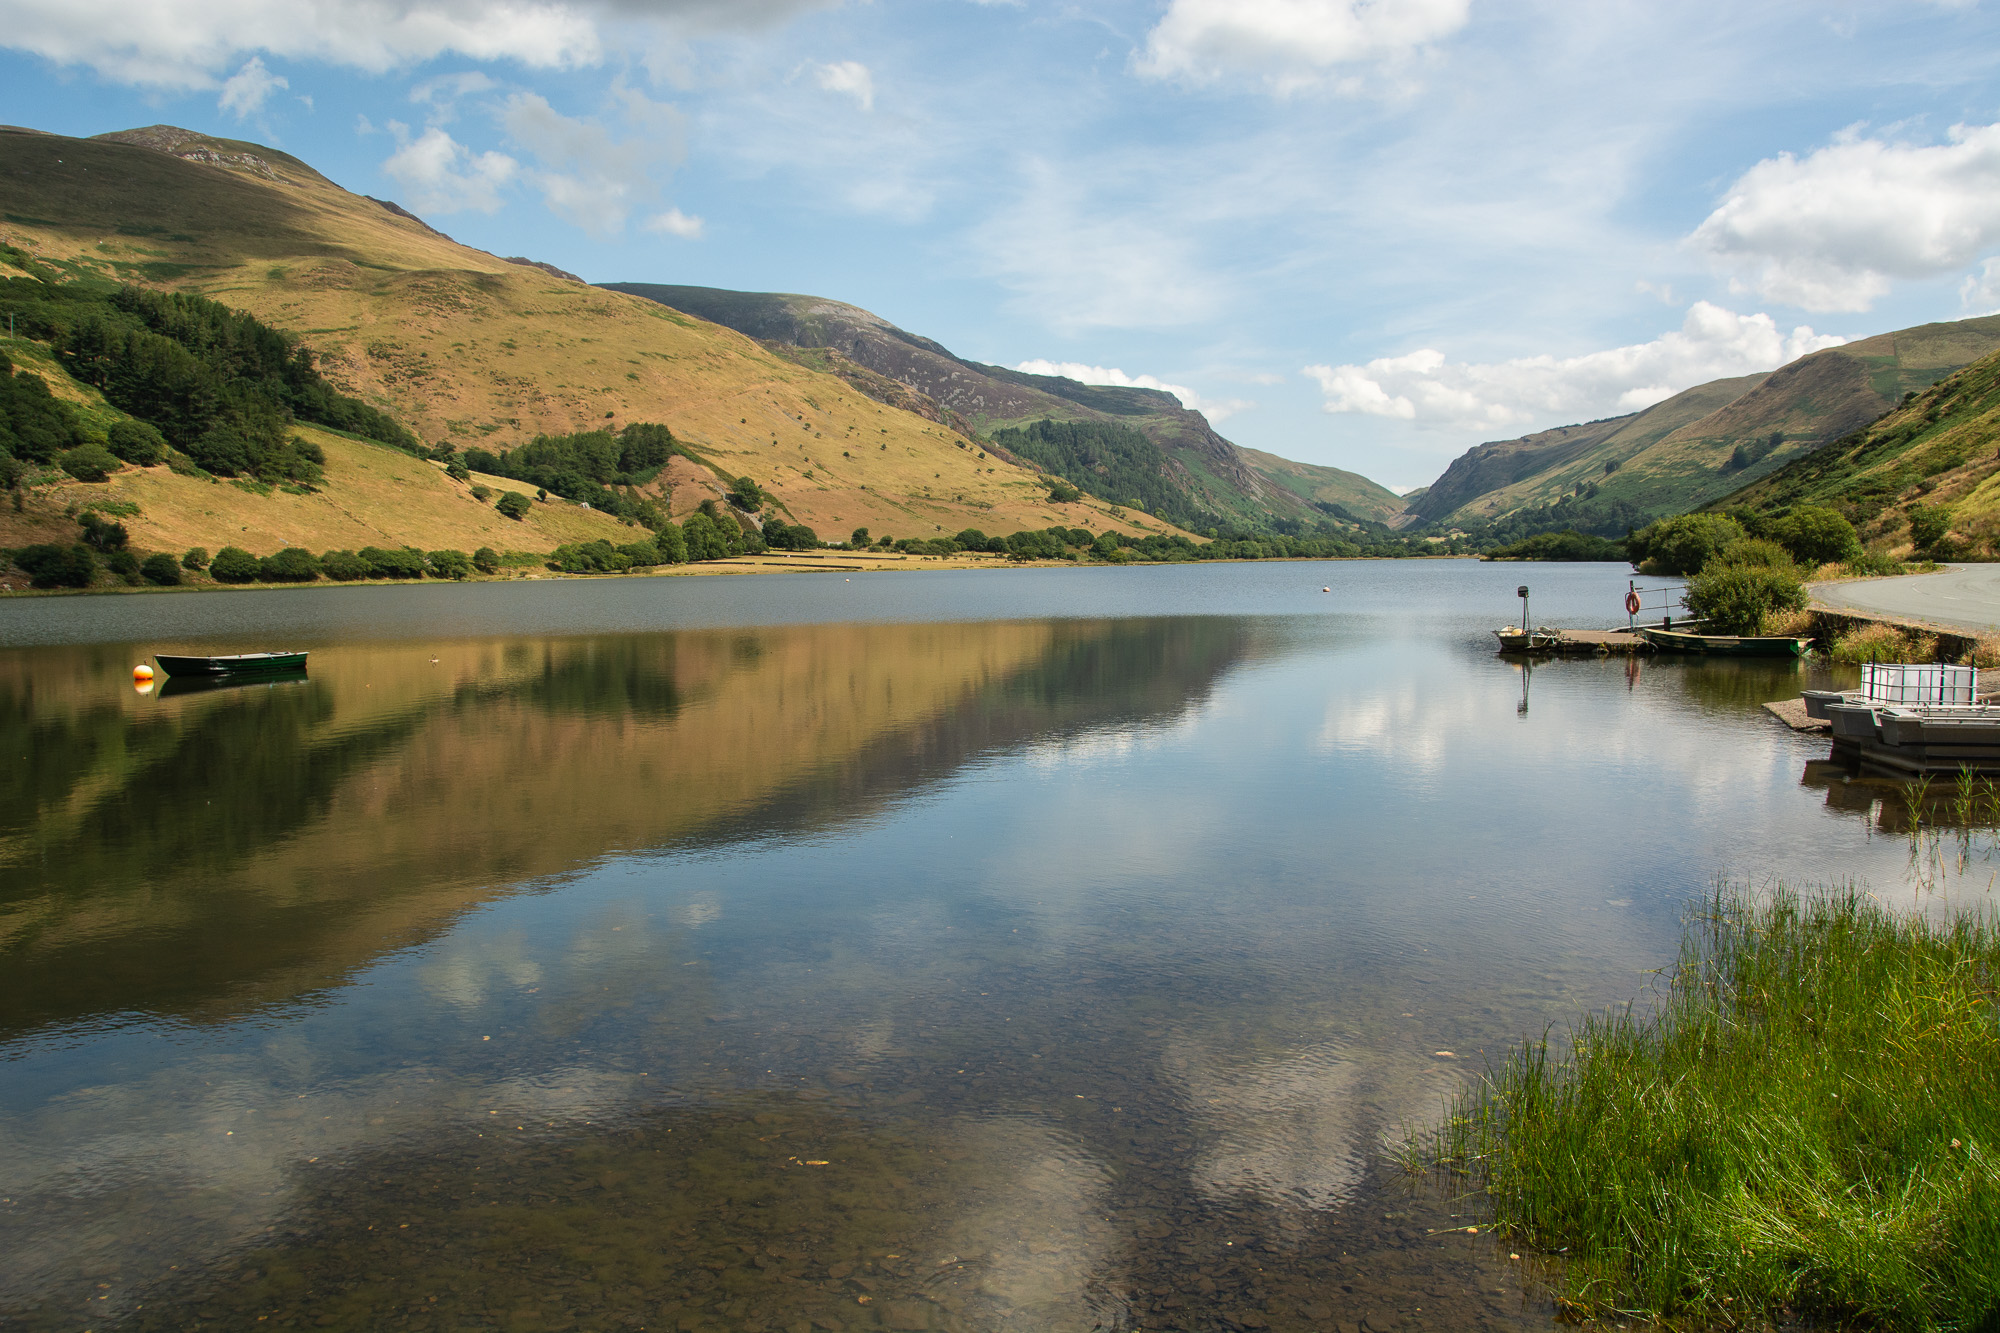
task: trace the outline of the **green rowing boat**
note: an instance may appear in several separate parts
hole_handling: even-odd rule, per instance
[[[1809,640],[1786,636],[1753,636],[1709,635],[1640,627],[1637,633],[1660,652],[1730,657],[1780,658],[1803,656],[1809,646]]]
[[[222,656],[197,656],[156,654],[156,659],[167,674],[175,677],[210,676],[297,671],[305,668],[308,653],[304,651],[274,651]]]

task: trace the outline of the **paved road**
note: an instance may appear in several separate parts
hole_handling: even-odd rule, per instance
[[[1928,622],[1943,627],[1982,633],[2000,630],[2000,564],[1954,565],[1935,573],[1810,586],[1816,601],[1830,608],[1842,608],[1880,615]]]

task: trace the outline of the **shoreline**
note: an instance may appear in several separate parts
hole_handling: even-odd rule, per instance
[[[1110,561],[1014,560],[1001,556],[992,557],[829,554],[841,564],[810,564],[811,556],[791,551],[782,557],[747,556],[607,573],[566,573],[549,570],[488,575],[475,574],[462,579],[360,579],[344,582],[320,577],[304,582],[267,582],[223,583],[210,580],[196,584],[115,586],[82,588],[0,588],[0,603],[22,599],[369,587],[458,585],[544,581],[587,581],[655,577],[736,577],[795,573],[872,574],[939,572],[949,570],[987,570],[1149,568],[1183,565],[1234,565],[1356,563],[1391,560],[1397,563],[1480,559],[1475,555],[1371,556],[1333,557],[1293,556],[1176,561]]]

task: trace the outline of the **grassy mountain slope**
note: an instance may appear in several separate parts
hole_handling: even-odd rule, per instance
[[[1901,397],[2000,347],[2000,316],[1930,325],[1888,333],[1812,354],[1771,372],[1699,385],[1634,415],[1477,446],[1459,459],[1411,507],[1412,514],[1426,521],[1456,523],[1492,521],[1561,504],[1585,525],[1609,530],[1698,507],[1786,464],[1878,417]]]
[[[319,551],[377,546],[547,552],[564,543],[595,540],[630,541],[633,531],[603,514],[558,501],[535,506],[518,522],[496,513],[491,500],[503,489],[524,490],[522,483],[477,475],[465,485],[446,476],[441,465],[388,446],[303,423],[293,429],[325,452],[325,484],[309,494],[254,483],[176,474],[167,466],[125,467],[100,484],[65,479],[38,487],[33,501],[19,510],[0,504],[0,546],[18,547],[40,542],[74,542],[78,531],[70,512],[96,506],[119,518],[138,550],[178,553],[196,545],[215,550],[228,543],[265,554],[289,545]],[[24,339],[0,338],[0,350],[18,367],[37,374],[90,425],[103,429],[124,416],[95,389],[70,378],[44,347]],[[495,493],[484,502],[474,497],[470,484],[484,484]]]
[[[980,452],[937,423],[876,401],[829,374],[783,359],[742,335],[645,300],[591,287],[541,266],[509,261],[455,243],[397,207],[343,190],[297,159],[261,146],[157,127],[85,140],[0,129],[0,238],[77,277],[197,291],[302,336],[339,387],[397,416],[427,441],[503,448],[535,436],[640,420],[662,421],[714,466],[715,481],[673,489],[676,515],[720,490],[720,477],[748,474],[777,496],[794,518],[834,537],[859,524],[900,536],[975,527],[999,533],[1054,523],[1138,532],[1163,530],[1157,519],[1115,519],[1099,504],[1051,505],[1036,474]]]
[[[1619,470],[1690,424],[1707,416],[1760,385],[1764,376],[1750,376],[1697,386],[1637,414],[1558,428],[1513,440],[1481,444],[1458,459],[1410,507],[1412,513],[1429,521],[1462,521],[1496,518],[1526,507],[1549,503],[1563,496],[1612,486]]]
[[[1323,517],[1313,500],[1335,502],[1359,518],[1381,521],[1403,508],[1395,494],[1357,474],[1289,462],[1239,448],[1216,433],[1201,413],[1184,408],[1173,395],[1152,389],[1088,385],[1060,377],[1036,375],[959,358],[934,340],[904,330],[860,307],[812,296],[638,283],[614,283],[607,289],[637,295],[740,331],[773,347],[805,349],[866,371],[934,404],[925,414],[975,437],[1044,420],[1119,425],[1139,430],[1161,450],[1170,479],[1185,497],[1190,514],[1264,524],[1274,519]],[[881,391],[855,381],[864,393]]]
[[[604,515],[562,502],[535,505],[526,520],[509,520],[444,475],[441,467],[397,450],[310,427],[298,431],[326,451],[326,487],[309,495],[176,475],[163,466],[125,469],[101,484],[65,483],[55,489],[50,503],[18,513],[0,506],[0,546],[18,547],[41,541],[74,542],[78,528],[63,513],[69,507],[135,505],[136,515],[111,507],[138,550],[177,553],[198,545],[213,551],[229,543],[264,555],[290,545],[318,552],[367,546],[514,550],[542,554],[564,543],[605,539],[617,543],[634,540],[633,530]],[[474,477],[490,487],[521,489],[520,482]]]
[[[1303,463],[1244,446],[1236,446],[1247,464],[1273,484],[1291,491],[1308,501],[1338,506],[1357,518],[1382,524],[1403,510],[1405,501],[1386,488],[1360,474],[1328,466]]]
[[[1965,555],[2000,555],[2000,381],[2000,353],[1993,353],[1943,378],[1937,385],[1911,391],[1895,410],[1836,442],[1796,460],[1708,506],[1713,509],[1742,507],[1769,514],[1798,503],[1827,504],[1845,513],[1870,545],[1900,554],[1911,548],[1910,517],[1917,506],[1941,506],[1950,513],[1950,536]]]

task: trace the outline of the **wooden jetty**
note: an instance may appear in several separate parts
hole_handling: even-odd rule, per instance
[[[1652,646],[1636,633],[1623,628],[1596,630],[1581,630],[1567,629],[1559,631],[1556,650],[1560,655],[1575,656],[1620,653],[1644,653],[1653,651]]]
[[[1614,653],[1649,653],[1655,650],[1639,635],[1623,628],[1601,630],[1579,629],[1550,629],[1537,631],[1538,641],[1545,633],[1549,638],[1532,650],[1522,651],[1503,647],[1501,651],[1510,656],[1541,656],[1551,654],[1566,656],[1608,655]]]
[[[1522,601],[1520,624],[1495,631],[1501,641],[1501,654],[1508,656],[1531,657],[1547,655],[1580,656],[1647,653],[1656,650],[1641,637],[1640,631],[1650,628],[1673,628],[1668,620],[1672,607],[1664,600],[1658,609],[1660,625],[1636,624],[1636,617],[1642,614],[1644,596],[1672,593],[1671,589],[1640,590],[1635,583],[1629,583],[1624,609],[1635,623],[1606,629],[1559,629],[1548,626],[1535,626],[1529,616],[1529,586],[1518,586],[1515,593]]]

